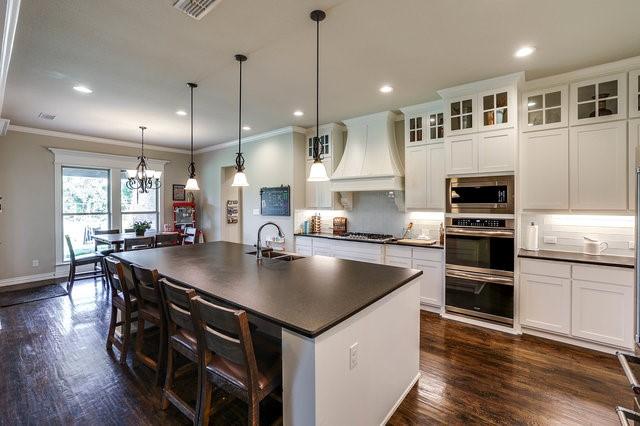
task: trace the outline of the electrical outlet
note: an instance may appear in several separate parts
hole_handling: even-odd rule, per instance
[[[543,240],[545,244],[557,244],[557,237],[555,236],[544,236],[544,238]]]
[[[34,259],[33,261],[32,259],[32,267],[39,267],[39,261],[38,259]]]
[[[356,341],[355,343],[351,345],[349,349],[350,361],[350,369],[352,370],[357,367],[358,361],[358,344]]]
[[[631,249],[635,249],[635,241],[628,241],[628,248]]]

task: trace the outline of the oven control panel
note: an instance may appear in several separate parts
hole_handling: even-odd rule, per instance
[[[491,228],[505,228],[507,223],[506,224],[506,219],[479,218],[478,218],[451,218],[451,225],[455,226],[466,227]]]

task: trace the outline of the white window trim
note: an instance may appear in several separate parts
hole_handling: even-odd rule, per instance
[[[137,157],[106,154],[91,152],[70,150],[54,148],[48,148],[54,155],[54,198],[56,266],[67,264],[63,259],[62,210],[62,167],[82,167],[111,169],[111,226],[121,223],[121,215],[120,208],[114,208],[120,205],[120,170],[135,169],[138,163]],[[170,161],[147,158],[149,168],[162,171],[161,180],[162,187],[158,192],[159,219],[164,218],[164,190],[164,173],[165,165]]]

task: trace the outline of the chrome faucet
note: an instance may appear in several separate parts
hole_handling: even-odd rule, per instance
[[[272,225],[276,227],[277,228],[279,237],[284,238],[284,235],[281,229],[276,223],[272,222],[266,222],[266,223],[260,226],[257,233],[256,254],[257,261],[260,262],[262,258],[261,236],[261,232],[264,227],[268,225]]]

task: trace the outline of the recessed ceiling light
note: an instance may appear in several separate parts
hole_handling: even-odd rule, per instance
[[[299,117],[304,115],[303,111],[297,110],[292,114],[295,116]]]
[[[378,90],[382,93],[390,93],[393,91],[393,87],[389,85],[384,85]]]
[[[532,54],[535,50],[535,48],[531,46],[524,46],[520,48],[515,52],[514,56],[519,58],[528,56]]]
[[[87,87],[82,85],[77,85],[72,88],[80,93],[89,94],[93,93],[93,91]]]
[[[246,131],[250,131],[251,129],[251,127],[249,126],[244,126],[243,125],[242,130]]]
[[[176,114],[180,116],[186,116],[187,114],[187,112],[183,110],[180,110],[176,111]]]

